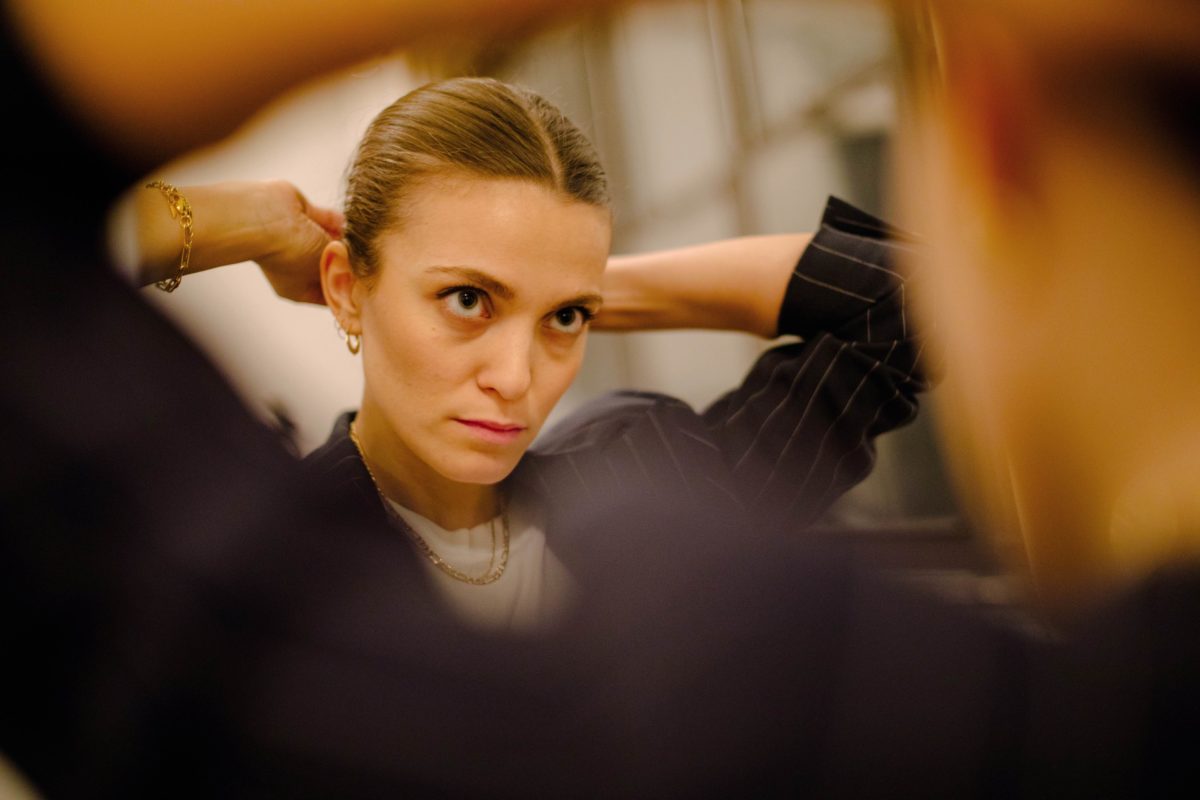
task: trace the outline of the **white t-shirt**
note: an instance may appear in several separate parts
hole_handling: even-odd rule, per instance
[[[510,535],[509,557],[505,571],[500,578],[487,585],[468,584],[445,573],[422,552],[417,554],[438,592],[465,622],[492,630],[523,632],[537,631],[553,624],[569,606],[574,589],[574,582],[564,566],[546,547],[542,509],[513,497],[507,510]],[[442,560],[466,575],[481,576],[487,573],[494,554],[498,563],[503,547],[502,522],[499,518],[474,527],[448,531],[421,515],[388,499],[387,503],[426,543]],[[493,552],[493,523],[495,531],[495,548]]]

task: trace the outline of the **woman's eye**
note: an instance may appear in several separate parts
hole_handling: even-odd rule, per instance
[[[550,323],[554,329],[561,332],[571,334],[579,333],[590,317],[589,313],[584,309],[577,307],[568,307],[556,311],[551,317]]]
[[[444,295],[443,300],[448,310],[454,315],[470,319],[487,317],[485,300],[482,292],[469,288],[457,288]]]

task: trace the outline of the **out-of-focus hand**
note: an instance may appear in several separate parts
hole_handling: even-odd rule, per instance
[[[456,54],[462,38],[493,43],[604,7],[617,5],[621,0],[349,0],[337,3],[244,0],[204,4],[203,13],[195,13],[194,4],[161,2],[79,2],[75,0],[9,0],[4,4],[6,37],[32,55],[39,74],[104,143],[128,163],[150,170],[196,147],[220,140],[282,92],[316,77],[383,55],[419,47]],[[164,64],[187,64],[190,74],[202,76],[203,91],[180,91],[178,72]]]

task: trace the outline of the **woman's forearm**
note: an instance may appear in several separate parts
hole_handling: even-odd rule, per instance
[[[322,303],[319,285],[319,256],[327,242],[339,235],[342,222],[340,213],[310,204],[293,184],[283,181],[262,182],[230,182],[178,187],[192,209],[192,246],[186,275],[224,265],[252,261],[257,262],[278,294],[292,300]],[[185,236],[179,221],[172,216],[167,197],[155,188],[136,189],[133,201],[136,262],[132,268],[139,284],[147,285],[177,274]]]
[[[188,273],[193,273],[224,265],[257,259],[273,247],[272,239],[276,234],[263,209],[270,204],[269,191],[264,184],[228,182],[208,185],[178,187],[192,208],[193,246],[189,261]],[[183,242],[183,232],[179,221],[171,215],[167,198],[156,188],[142,188],[134,193],[138,262],[136,266],[140,284],[146,285],[175,274],[179,264]]]
[[[779,311],[792,270],[812,237],[808,234],[786,234],[738,238],[643,254],[611,257],[605,277],[605,304],[594,325],[601,330],[631,330],[697,328],[745,331],[769,338],[776,336]]]

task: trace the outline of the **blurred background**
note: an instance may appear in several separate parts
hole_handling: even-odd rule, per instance
[[[232,139],[154,174],[179,185],[230,179],[286,178],[318,204],[340,206],[343,171],[365,126],[383,106],[424,81],[451,73],[485,74],[526,85],[558,104],[596,142],[610,174],[616,219],[614,252],[644,251],[739,235],[813,230],[828,195],[836,195],[887,218],[887,163],[895,113],[892,28],[886,12],[875,4],[814,0],[682,0],[673,3],[637,5],[538,33],[526,39],[466,47],[455,62],[400,56],[366,64],[295,92],[264,111]],[[227,374],[250,407],[287,434],[300,454],[322,443],[339,411],[357,406],[361,390],[360,367],[337,336],[328,310],[280,301],[252,263],[190,276],[174,295],[146,289],[146,296],[187,329]],[[757,354],[771,344],[748,335],[689,331],[629,335],[593,334],[582,373],[547,425],[599,393],[620,387],[671,393],[700,408],[737,384]],[[933,428],[938,396],[934,390],[915,424],[879,439],[879,461],[873,475],[829,512],[828,525],[863,531],[908,531],[915,541],[962,542],[966,535],[948,483]]]

